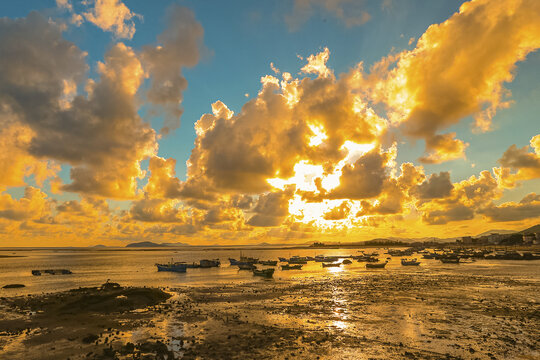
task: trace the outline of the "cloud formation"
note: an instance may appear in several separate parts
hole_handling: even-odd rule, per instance
[[[105,31],[109,31],[114,33],[116,37],[121,38],[132,39],[136,30],[135,27],[134,18],[142,18],[142,16],[134,13],[120,0],[87,0],[87,3],[92,4],[90,10],[82,14],[86,20],[92,23]],[[61,5],[65,7],[67,6],[72,7],[67,0],[57,0],[57,4]]]
[[[154,84],[149,93],[161,85],[181,81],[182,86],[173,91],[177,107],[181,91],[187,84],[179,71],[181,65],[194,65],[198,59],[197,47],[202,30],[193,18],[191,12],[175,7],[172,12],[170,26],[159,39],[163,44],[157,47],[146,48],[141,55],[122,43],[117,43],[106,53],[104,62],[98,62],[97,71],[100,77],[98,81],[86,80],[86,94],[77,93],[77,88],[84,82],[87,69],[85,54],[72,43],[63,39],[60,26],[47,20],[37,13],[32,13],[26,18],[13,20],[5,18],[0,20],[0,66],[0,104],[5,110],[0,119],[6,130],[8,124],[18,124],[18,135],[26,137],[10,150],[20,149],[19,162],[10,164],[11,169],[15,171],[7,183],[21,183],[21,176],[29,176],[31,171],[39,182],[54,174],[54,166],[44,159],[52,159],[70,164],[71,183],[54,185],[61,190],[114,198],[133,198],[139,196],[136,180],[146,176],[139,163],[157,152],[157,139],[155,131],[141,119],[138,113],[140,102],[138,91],[144,79],[150,75]]]
[[[21,221],[21,220],[38,219],[46,214],[51,206],[46,194],[39,189],[34,187],[26,187],[25,189],[24,196],[18,200],[14,199],[11,195],[4,193],[0,195],[0,218],[5,218],[5,219]]]
[[[529,219],[540,218],[540,196],[534,193],[530,193],[523,198],[519,203],[511,202],[507,202],[497,206],[492,205],[482,210],[480,213],[486,216],[491,221],[501,222],[518,221],[525,219]]]
[[[204,32],[202,26],[195,18],[193,12],[186,8],[174,5],[169,8],[167,15],[167,29],[157,37],[158,46],[145,46],[141,54],[142,60],[151,78],[151,85],[146,95],[150,102],[163,108],[165,112],[165,122],[160,132],[167,134],[179,126],[179,121],[183,111],[180,105],[183,99],[183,92],[187,86],[187,81],[182,73],[182,68],[195,66],[198,62],[200,55],[200,49]]]
[[[515,144],[509,147],[498,161],[502,166],[493,169],[502,185],[509,188],[516,186],[516,182],[540,178],[540,134],[530,139],[530,146],[525,146],[519,149]],[[529,152],[529,148],[533,150],[533,152]]]
[[[497,181],[489,171],[482,171],[478,177],[474,175],[458,183],[453,184],[453,188],[447,196],[424,200],[420,199],[417,204],[418,208],[422,213],[422,219],[426,224],[436,225],[445,224],[449,222],[474,219],[476,212],[482,212],[484,208],[492,206],[492,201],[502,197],[502,191],[499,187]],[[445,181],[437,178],[437,182],[443,182]],[[435,181],[432,177],[432,182]]]
[[[235,112],[219,99],[194,124],[196,137],[184,182],[176,173],[178,159],[158,153],[158,140],[178,127],[186,85],[185,68],[195,66],[201,58],[204,30],[191,11],[177,6],[169,8],[166,28],[154,43],[135,49],[117,40],[134,37],[134,15],[120,0],[96,0],[81,5],[92,7],[83,16],[117,37],[91,73],[87,64],[87,54],[62,36],[63,26],[34,12],[21,19],[0,18],[0,142],[5,149],[0,156],[0,232],[63,238],[176,241],[183,237],[202,242],[229,241],[246,242],[353,236],[427,235],[434,227],[449,234],[457,231],[440,225],[455,223],[457,228],[492,222],[530,223],[538,218],[540,200],[535,192],[518,201],[499,202],[502,197],[513,199],[512,187],[540,177],[540,135],[533,136],[529,146],[513,145],[504,152],[496,167],[452,184],[451,178],[464,175],[430,165],[465,158],[469,144],[458,138],[459,123],[474,118],[476,130],[487,131],[495,112],[510,105],[510,94],[503,86],[514,78],[516,64],[540,46],[540,6],[532,0],[493,2],[478,0],[462,4],[461,10],[446,21],[429,27],[413,49],[391,54],[364,71],[362,62],[341,74],[328,67],[330,49],[306,56],[305,63],[295,75],[272,66],[274,75],[262,76],[260,91]],[[352,26],[365,22],[365,3],[346,0],[297,0],[295,6],[300,24],[321,9]],[[408,140],[424,140],[426,152],[419,159],[427,168],[403,160],[403,144]],[[164,118],[160,135],[140,116],[142,104],[148,117]],[[69,0],[57,0],[58,6],[68,10],[74,23],[81,21]],[[80,199],[61,201],[47,194],[48,187],[53,195],[65,191],[77,194]],[[25,186],[25,195],[18,199],[8,187]],[[130,201],[110,203],[109,199]],[[362,9],[356,15],[350,8]]]
[[[465,2],[458,12],[442,23],[431,25],[419,39],[414,49],[389,56],[373,66],[369,75],[364,75],[362,85],[369,89],[366,94],[374,101],[387,105],[390,120],[401,128],[406,135],[425,139],[427,155],[420,160],[432,163],[437,163],[463,157],[465,144],[451,134],[439,135],[439,132],[449,128],[468,116],[474,116],[476,130],[485,131],[490,128],[492,118],[498,109],[509,106],[509,91],[504,88],[504,84],[513,80],[517,61],[523,61],[528,54],[540,47],[540,4],[532,0],[517,0],[493,2],[485,0]]]

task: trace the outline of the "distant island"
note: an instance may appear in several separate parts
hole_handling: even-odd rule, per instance
[[[131,248],[146,248],[165,247],[169,247],[186,246],[190,246],[189,244],[181,243],[180,242],[176,243],[156,243],[148,241],[142,241],[144,242],[131,243],[126,245],[126,247]]]

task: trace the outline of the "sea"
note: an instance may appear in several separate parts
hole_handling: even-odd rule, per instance
[[[420,254],[412,255],[421,261],[421,265],[416,267],[401,266],[401,257],[393,257],[387,254],[385,248],[351,249],[253,249],[236,250],[215,248],[190,250],[171,248],[134,249],[122,248],[35,248],[0,249],[0,296],[16,296],[64,291],[75,288],[99,286],[107,281],[116,282],[123,286],[176,288],[184,286],[208,286],[266,281],[309,281],[340,277],[363,277],[381,272],[394,273],[422,273],[434,276],[447,273],[473,274],[487,276],[506,276],[518,280],[526,280],[540,282],[540,261],[479,260],[456,264],[444,264],[437,260],[422,259]],[[264,260],[278,260],[278,257],[329,255],[337,255],[341,256],[358,255],[362,250],[368,253],[377,252],[381,261],[389,261],[385,269],[366,269],[365,263],[352,260],[352,264],[323,268],[320,262],[309,262],[300,270],[281,270],[278,262],[273,279],[265,279],[254,276],[250,271],[241,270],[229,264],[229,258],[239,259],[240,255],[254,257]],[[222,266],[215,268],[187,269],[187,273],[158,272],[155,264],[172,261],[197,262],[202,259],[220,259]],[[73,273],[69,275],[49,275],[33,276],[31,270],[55,269],[68,269]],[[12,289],[2,289],[6,284],[22,284],[26,287]]]

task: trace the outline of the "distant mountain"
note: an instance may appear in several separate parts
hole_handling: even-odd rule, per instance
[[[521,234],[536,233],[540,233],[540,224],[538,224],[536,225],[531,227],[523,230],[518,232]]]
[[[96,245],[90,247],[94,248],[106,248],[107,246],[100,244]]]
[[[501,234],[510,234],[518,232],[514,230],[492,229],[493,230],[491,230],[489,230],[475,236],[473,237],[477,237],[486,236],[494,233]]]
[[[147,241],[142,242],[127,244],[126,247],[135,248],[157,247],[167,247],[167,245],[155,243]]]
[[[305,244],[287,243],[272,243],[262,242],[255,245],[246,245],[249,246],[270,247],[291,247],[304,245]],[[310,244],[313,242],[310,242],[306,244]]]

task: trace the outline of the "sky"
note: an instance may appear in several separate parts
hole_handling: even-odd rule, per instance
[[[535,0],[479,1],[417,0],[293,0],[261,1],[27,0],[0,4],[0,247],[122,245],[137,241],[178,242],[195,245],[364,241],[384,237],[415,238],[472,236],[493,229],[521,230],[540,223],[540,13],[540,2]]]

